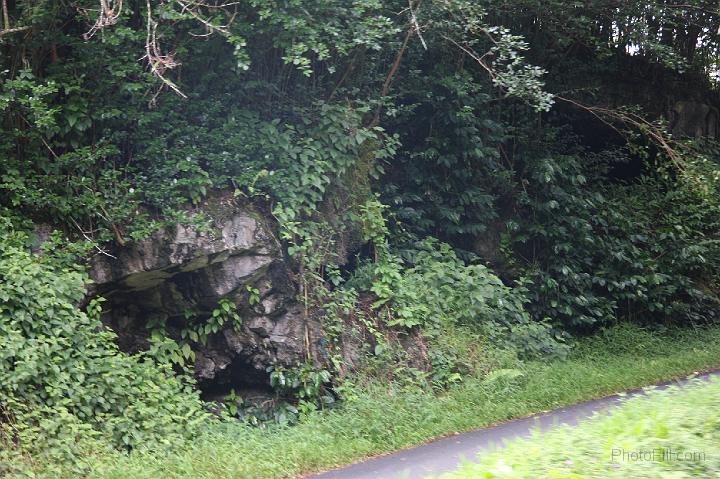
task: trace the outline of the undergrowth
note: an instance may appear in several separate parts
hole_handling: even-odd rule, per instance
[[[373,455],[415,445],[434,437],[471,429],[674,377],[717,365],[720,354],[720,328],[674,331],[658,333],[627,325],[606,329],[598,336],[578,341],[566,360],[521,362],[501,352],[483,361],[492,371],[479,371],[439,395],[419,385],[390,383],[360,377],[352,398],[333,410],[308,412],[296,427],[251,428],[237,423],[220,423],[208,426],[200,433],[180,446],[157,452],[139,448],[127,455],[88,445],[77,466],[86,477],[103,478],[259,478],[292,477],[303,473],[325,469]],[[76,477],[78,470],[40,457],[21,456],[19,450],[5,450],[2,463],[15,465],[15,477]]]

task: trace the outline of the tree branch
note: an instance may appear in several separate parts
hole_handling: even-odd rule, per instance
[[[397,54],[383,85],[380,96],[382,98],[386,96],[389,91],[392,81],[398,69],[404,54],[406,50],[410,39],[415,32],[415,28],[411,27],[407,31],[405,38],[401,47]],[[382,104],[379,104],[376,110],[372,121],[369,126],[371,128],[378,125],[382,108]]]
[[[29,26],[25,26],[23,27],[17,27],[8,29],[0,30],[0,37],[4,36],[4,35],[28,30],[31,28]]]
[[[4,25],[4,30],[9,32],[10,28],[9,12],[8,9],[7,0],[2,0],[3,19]]]
[[[578,108],[588,112],[613,129],[622,135],[623,133],[616,127],[609,122],[613,120],[637,128],[643,133],[665,153],[671,161],[680,171],[685,170],[679,158],[678,154],[672,146],[670,142],[659,128],[635,113],[596,106],[590,106],[582,104],[574,100],[560,96],[555,96],[556,99],[566,102]]]

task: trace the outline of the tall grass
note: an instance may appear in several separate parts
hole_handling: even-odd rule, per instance
[[[300,474],[329,468],[422,443],[435,437],[482,427],[487,425],[691,373],[696,370],[720,366],[720,328],[676,331],[661,335],[622,325],[580,342],[567,360],[547,362],[538,361],[521,364],[509,374],[499,373],[469,378],[439,395],[422,388],[403,388],[398,385],[371,381],[356,391],[356,398],[333,410],[311,414],[298,426],[263,430],[236,424],[214,425],[194,440],[177,448],[158,451],[136,451],[131,454],[88,451],[76,469],[39,459],[34,462],[33,471],[40,477],[76,477],[78,469],[87,477],[124,479],[165,478],[221,479],[295,477]]]

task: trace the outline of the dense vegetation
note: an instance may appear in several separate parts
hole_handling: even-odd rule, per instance
[[[252,428],[230,423],[214,424],[200,430],[190,440],[150,449],[140,448],[129,455],[107,448],[104,443],[82,441],[75,462],[48,461],[48,455],[22,456],[12,450],[5,461],[25,475],[47,478],[86,476],[113,479],[132,478],[215,479],[296,477],[308,472],[331,468],[366,457],[422,443],[428,438],[484,427],[505,420],[559,407],[622,390],[651,384],[666,378],[695,371],[716,360],[720,351],[720,329],[664,334],[650,333],[635,327],[622,326],[581,341],[566,360],[536,360],[519,364],[502,355],[478,359],[479,367],[492,368],[493,373],[476,377],[470,376],[438,396],[420,380],[388,383],[382,378],[372,378],[347,396],[342,408],[310,412],[294,427]]]
[[[186,0],[3,0],[0,40],[0,428],[10,454],[47,454],[73,464],[88,451],[151,449],[183,440],[202,428],[238,415],[248,422],[299,422],[335,397],[350,404],[375,377],[397,385],[430,384],[438,395],[462,381],[474,386],[494,370],[515,370],[539,358],[562,359],[572,354],[573,337],[596,333],[622,321],[653,329],[704,327],[716,319],[719,304],[720,232],[717,150],[718,97],[716,84],[720,15],[714,2],[510,0],[483,3],[469,0],[352,1],[260,0],[237,2]],[[273,213],[305,307],[321,316],[333,352],[341,348],[340,325],[350,316],[362,321],[373,336],[360,370],[349,372],[341,357],[271,373],[272,384],[288,399],[280,411],[246,415],[230,397],[225,414],[209,414],[188,376],[158,351],[178,351],[180,345],[163,338],[152,349],[131,356],[120,351],[100,319],[102,299],[86,300],[84,266],[89,256],[140,240],[157,229],[190,222],[202,227],[205,200],[224,191]],[[426,345],[429,367],[421,368],[397,340],[414,335]],[[706,108],[702,121],[690,122],[684,112],[693,105]],[[49,223],[55,231],[41,246],[35,227]],[[18,472],[0,457],[0,474]],[[378,452],[371,446],[354,454]]]

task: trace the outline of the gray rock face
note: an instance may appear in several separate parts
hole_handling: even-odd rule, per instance
[[[277,255],[279,246],[274,238],[258,221],[250,212],[239,212],[220,225],[220,235],[217,231],[209,232],[201,231],[189,226],[177,226],[174,232],[161,230],[141,241],[129,244],[116,252],[116,259],[105,256],[96,256],[91,266],[90,275],[96,283],[101,285],[111,283],[121,284],[129,289],[143,290],[161,283],[174,273],[185,273],[205,269],[212,265],[222,264],[232,257],[234,262],[240,269],[239,273],[249,274],[256,270],[256,262],[269,261],[271,253]],[[253,254],[242,259],[235,257],[241,253]]]
[[[678,101],[674,105],[670,114],[670,127],[674,135],[682,137],[699,138],[704,137],[717,138],[720,131],[720,112],[713,106],[692,101]]]
[[[302,307],[295,299],[297,293],[279,243],[268,224],[259,213],[249,206],[238,206],[231,197],[213,205],[214,224],[210,231],[188,226],[178,226],[172,231],[158,231],[146,239],[113,250],[114,258],[102,255],[95,256],[90,266],[90,274],[95,283],[93,292],[107,298],[103,321],[118,333],[121,348],[132,352],[148,348],[150,331],[161,324],[172,338],[180,339],[182,330],[193,324],[204,324],[223,298],[233,301],[242,320],[242,326],[236,327],[228,320],[219,332],[210,334],[206,344],[197,341],[191,344],[196,354],[195,373],[201,387],[216,391],[232,387],[241,391],[243,387],[254,388],[268,383],[266,368],[274,363],[289,366],[302,362],[312,350],[319,328],[313,320],[306,318]],[[251,294],[251,288],[260,292]]]

